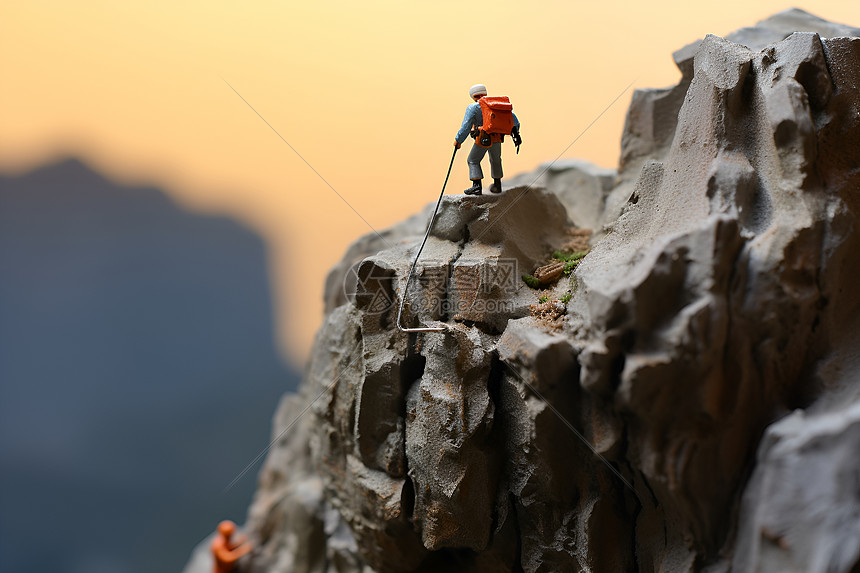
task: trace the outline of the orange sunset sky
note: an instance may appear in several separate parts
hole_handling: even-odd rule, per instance
[[[226,79],[377,230],[391,225],[437,198],[472,83],[485,82],[491,94],[509,94],[522,124],[524,144],[518,156],[509,144],[502,152],[506,173],[511,176],[554,158],[632,82],[634,88],[668,86],[679,78],[670,53],[707,33],[722,35],[792,6],[776,1],[523,2],[375,1],[353,2],[195,2],[5,1],[0,10],[0,171],[14,175],[64,157],[78,157],[101,173],[122,183],[157,185],[188,209],[234,216],[267,240],[279,340],[285,357],[302,364],[322,315],[322,287],[325,274],[354,239],[371,230],[225,83]],[[615,167],[623,119],[632,91],[627,91],[564,156],[585,158],[601,166]],[[797,6],[834,21],[860,26],[860,1],[819,0]],[[458,155],[447,192],[459,194],[468,184],[463,150]]]

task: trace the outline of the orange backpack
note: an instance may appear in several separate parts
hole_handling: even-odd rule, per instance
[[[484,132],[492,134],[503,134],[507,135],[511,134],[514,124],[512,109],[512,105],[508,96],[483,96],[479,101],[483,118],[483,125],[481,128]]]

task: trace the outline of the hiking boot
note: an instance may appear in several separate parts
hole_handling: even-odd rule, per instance
[[[494,182],[490,185],[489,189],[491,193],[495,193],[497,194],[502,192],[502,189],[501,178],[494,179]]]
[[[473,180],[473,186],[468,189],[464,190],[464,193],[468,195],[482,195],[482,183],[480,179],[478,180]]]

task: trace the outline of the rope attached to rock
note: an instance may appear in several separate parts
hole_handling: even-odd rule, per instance
[[[427,327],[405,328],[401,325],[401,318],[405,303],[409,284],[421,253],[429,237],[431,230],[439,209],[452,168],[457,149],[455,146],[440,195],[429,223],[424,238],[413,262],[407,277],[407,281],[402,294],[397,317],[397,325],[400,330],[404,332],[440,332],[444,330],[444,327]]]

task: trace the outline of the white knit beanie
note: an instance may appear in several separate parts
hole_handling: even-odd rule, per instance
[[[486,87],[482,84],[475,84],[470,88],[469,93],[471,98],[473,98],[477,95],[481,95],[485,96],[487,95],[487,91]]]

